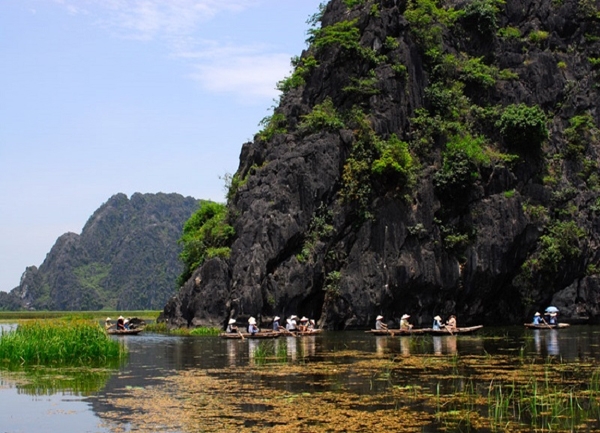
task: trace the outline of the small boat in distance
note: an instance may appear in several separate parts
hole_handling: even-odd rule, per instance
[[[476,326],[468,327],[446,328],[437,329],[429,328],[413,328],[409,330],[401,329],[376,330],[372,329],[366,332],[374,335],[383,336],[394,336],[417,335],[441,335],[439,336],[447,335],[468,334],[473,333],[482,328],[483,328],[483,325],[478,325]]]
[[[549,324],[545,323],[537,324],[530,323],[526,323],[523,325],[527,328],[532,329],[558,329],[565,328],[570,326],[571,325],[567,323]]]
[[[108,329],[106,332],[110,335],[137,335],[143,331],[143,328],[137,328],[133,329],[126,329],[122,330],[112,329]]]

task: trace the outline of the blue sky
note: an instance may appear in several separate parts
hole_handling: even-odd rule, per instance
[[[26,266],[40,265],[58,237],[67,232],[79,233],[92,213],[114,194],[176,192],[187,196],[224,201],[224,174],[236,172],[242,144],[252,138],[278,98],[276,83],[291,73],[290,59],[306,49],[307,19],[318,11],[321,0],[3,0],[0,4],[0,204],[0,290],[8,291],[17,286]]]

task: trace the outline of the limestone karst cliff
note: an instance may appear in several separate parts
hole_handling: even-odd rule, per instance
[[[135,193],[129,198],[124,194],[116,194],[99,207],[89,219],[80,234],[67,233],[59,237],[41,265],[28,267],[24,273],[18,286],[9,293],[0,298],[0,309],[96,310],[105,309],[160,309],[174,292],[177,277],[183,268],[178,257],[181,247],[177,244],[184,223],[200,205],[198,200],[176,194],[145,194]]]
[[[236,230],[226,253],[206,257],[164,309],[164,318],[174,326],[223,325],[229,317],[304,315],[318,319],[320,326],[332,329],[370,326],[379,313],[392,320],[407,311],[417,324],[429,324],[433,315],[457,314],[461,323],[519,323],[551,302],[561,309],[564,319],[600,320],[599,236],[600,208],[598,87],[600,83],[600,11],[593,0],[332,0],[315,15],[306,50],[293,61],[294,73],[278,84],[283,96],[253,141],[242,146],[239,169],[230,182],[227,223]]]

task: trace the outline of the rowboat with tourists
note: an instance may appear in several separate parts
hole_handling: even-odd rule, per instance
[[[533,329],[547,330],[554,329],[561,329],[566,328],[570,326],[570,324],[566,323],[559,323],[552,325],[545,323],[541,324],[525,323],[524,325],[526,328]]]
[[[105,321],[105,329],[108,335],[118,335],[122,336],[129,335],[138,335],[144,330],[145,324],[143,320],[136,318],[125,318],[120,315],[115,324],[113,324],[109,316]]]
[[[401,317],[399,329],[390,329],[383,321],[383,316],[379,315],[376,318],[375,329],[365,331],[374,335],[385,336],[421,335],[444,335],[471,334],[484,327],[481,325],[466,327],[456,327],[456,317],[452,314],[446,323],[442,325],[440,316],[435,316],[432,328],[415,328],[408,321],[411,315],[405,314]]]
[[[525,323],[524,326],[530,329],[539,329],[544,330],[565,328],[571,326],[567,323],[558,323],[558,315],[559,311],[557,307],[550,306],[546,308],[543,316],[538,312],[535,313],[533,319],[531,323]]]
[[[122,330],[112,329],[105,331],[110,335],[136,335],[140,334],[143,330],[142,328],[137,328],[139,329],[126,329]]]
[[[218,335],[225,339],[258,339],[284,337],[294,337],[315,335],[321,333],[323,329],[317,329],[315,321],[304,317],[300,320],[300,324],[297,323],[297,316],[293,315],[287,321],[286,327],[280,325],[281,318],[278,316],[273,317],[272,329],[266,330],[260,330],[257,326],[256,320],[253,316],[248,319],[248,325],[247,332],[243,332],[239,330],[236,324],[236,319],[231,318],[228,322],[228,325],[225,332]]]
[[[262,331],[253,334],[251,333],[243,332],[230,333],[224,332],[219,334],[220,337],[226,339],[268,339],[280,337],[282,334],[278,332],[270,331]]]
[[[388,336],[433,335],[438,335],[442,336],[444,335],[471,334],[484,327],[482,325],[479,325],[470,327],[444,328],[439,329],[427,328],[413,328],[409,330],[401,329],[394,329],[380,330],[372,329],[366,332],[381,336],[389,335]]]

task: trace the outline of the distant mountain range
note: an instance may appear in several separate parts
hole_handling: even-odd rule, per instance
[[[200,205],[200,200],[176,194],[133,194],[130,198],[121,193],[113,196],[96,211],[87,222],[80,235],[73,233],[66,233],[59,237],[39,268],[32,266],[26,269],[18,286],[9,293],[0,292],[0,310],[36,309],[59,310],[143,309],[161,309],[177,289],[176,279],[184,268],[178,257],[180,250],[178,243],[184,223]]]

